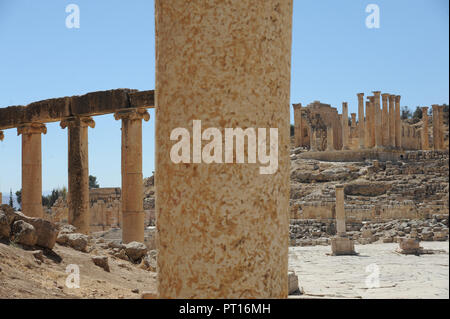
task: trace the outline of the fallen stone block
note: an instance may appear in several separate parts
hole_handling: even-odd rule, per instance
[[[346,237],[341,237],[337,236],[331,239],[332,256],[348,255],[357,255],[354,248],[354,241]]]
[[[35,228],[30,224],[27,223],[22,220],[18,220],[13,223],[11,231],[11,239],[13,242],[21,244],[27,246],[33,246],[36,244],[37,240],[37,236]]]
[[[289,271],[288,274],[288,295],[299,294],[300,294],[299,284],[298,280],[298,276],[296,275],[294,271]]]
[[[71,247],[76,250],[84,252],[87,252],[88,238],[88,236],[80,233],[66,234],[62,234],[58,235],[57,240],[58,244]]]
[[[134,262],[140,261],[142,257],[144,257],[147,252],[147,247],[145,244],[137,242],[131,242],[125,245],[125,252],[128,257]]]
[[[94,263],[96,265],[104,269],[105,271],[110,272],[110,270],[108,262],[108,257],[104,256],[94,256],[93,255],[92,260]]]

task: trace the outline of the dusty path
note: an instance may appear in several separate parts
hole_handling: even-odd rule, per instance
[[[407,256],[394,253],[399,244],[384,243],[365,245],[356,245],[355,248],[360,256],[326,256],[330,251],[330,246],[297,247],[289,247],[289,269],[293,269],[299,277],[299,284],[304,290],[306,297],[351,298],[449,298],[449,242],[421,242],[421,246],[427,249],[445,250],[445,252],[432,255],[412,256]],[[376,266],[378,266],[379,274],[379,288],[367,288],[366,281],[373,284],[376,274]]]

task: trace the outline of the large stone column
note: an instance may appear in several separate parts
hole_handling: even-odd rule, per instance
[[[122,232],[122,239],[123,243],[128,243],[133,241],[144,242],[144,231],[145,227],[144,223],[143,194],[142,151],[142,119],[148,121],[150,116],[146,109],[130,109],[120,111],[115,113],[116,120],[122,119],[122,208],[123,212],[122,217],[123,221]]]
[[[444,125],[443,121],[444,111],[444,105],[440,105],[439,108],[439,116],[440,140],[440,146],[443,151],[445,149],[444,136]]]
[[[301,103],[297,103],[299,104],[293,104],[294,114],[294,133],[295,147],[298,147],[303,145],[303,140],[302,119],[301,114],[302,110],[302,106]]]
[[[432,109],[433,115],[432,113],[433,134],[433,149],[435,150],[439,150],[443,149],[443,135],[442,124],[441,106],[437,105],[432,105]]]
[[[30,123],[19,126],[17,130],[18,135],[22,134],[22,199],[21,204],[22,213],[30,217],[43,217],[42,196],[42,165],[41,142],[41,135],[42,133],[46,134],[47,130],[45,125],[41,123]]]
[[[344,186],[342,185],[337,185],[335,186],[336,198],[336,204],[335,208],[336,214],[336,227],[337,235],[340,236],[345,236],[346,232],[346,227],[344,203]]]
[[[366,144],[365,139],[365,126],[364,97],[364,93],[359,93],[357,94],[358,98],[358,123],[359,143],[359,148],[361,149],[365,148]]]
[[[342,122],[341,120],[342,126],[342,134],[343,150],[347,150],[349,149],[348,140],[349,136],[348,119],[348,106],[347,102],[343,102],[342,105]]]
[[[371,146],[371,105],[370,101],[366,101],[365,105],[366,105],[365,121],[364,132],[364,136],[365,146],[366,148],[370,148]]]
[[[396,147],[395,146],[395,138],[396,134],[395,133],[395,95],[389,95],[389,146],[392,148]]]
[[[60,125],[62,129],[68,128],[68,216],[68,220],[70,224],[76,227],[79,233],[88,234],[90,225],[89,202],[89,173],[88,150],[88,127],[95,128],[95,121],[90,117],[71,117],[61,121]]]
[[[381,148],[382,146],[382,116],[380,106],[380,96],[381,92],[379,91],[374,91],[374,97],[375,117],[375,148]]]
[[[327,128],[327,151],[333,151],[335,150],[334,146],[334,142],[333,127],[329,126]]]
[[[375,121],[376,123],[376,116],[375,97],[373,96],[369,96],[370,105],[371,117],[370,138],[371,136],[370,141],[371,148],[375,147],[375,135],[376,129],[375,131],[376,126]]]
[[[429,149],[429,145],[428,126],[428,107],[422,107],[422,130],[421,141],[422,145],[421,146],[422,150],[427,150]]]
[[[389,128],[390,130],[389,122],[388,101],[390,94],[386,93],[382,94],[382,144],[384,147],[389,146]]]
[[[4,137],[4,132],[0,130],[0,141],[3,141]]]
[[[289,116],[292,15],[292,0],[243,1],[239,0],[217,1],[208,4],[204,1],[155,0],[156,32],[156,173],[155,177],[158,261],[158,289],[160,298],[286,298],[288,286],[289,200]],[[203,128],[217,128],[205,132],[214,133],[222,147],[225,128],[267,128],[267,143],[258,136],[262,152],[278,152],[278,170],[259,171],[269,164],[255,163],[230,163],[206,163],[199,159],[200,151],[195,140],[200,134],[193,129],[193,120],[200,120]],[[175,128],[188,129],[195,145],[189,162],[176,164],[170,158],[171,149],[176,142],[169,139]],[[269,128],[278,129],[278,140],[274,130],[269,138]],[[271,148],[266,149],[271,138],[274,142]]]
[[[396,95],[395,98],[395,147],[397,148],[401,148],[402,146],[401,142],[402,138],[401,133],[401,126],[400,107],[400,101],[401,97],[400,95]]]

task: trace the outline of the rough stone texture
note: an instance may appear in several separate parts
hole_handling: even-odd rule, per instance
[[[57,238],[57,243],[61,245],[65,245],[71,247],[76,250],[84,252],[87,252],[88,240],[88,236],[84,234],[78,233],[73,233],[69,234],[65,233],[66,234],[59,234]]]
[[[11,229],[11,223],[9,219],[6,214],[2,211],[0,209],[0,238],[9,238]]]
[[[143,193],[142,156],[142,119],[148,121],[150,117],[148,113],[145,109],[138,109],[115,113],[116,120],[122,119],[122,169],[122,230],[123,232],[122,239],[125,244],[133,241],[144,242],[144,226]]]
[[[102,268],[107,272],[110,272],[110,268],[108,262],[108,257],[106,256],[93,256],[92,259],[93,263],[98,266]]]
[[[35,228],[30,224],[27,223],[22,220],[18,220],[13,223],[11,231],[11,239],[13,242],[28,246],[33,246],[36,244],[37,240],[37,236]]]
[[[156,28],[156,172],[155,179],[157,203],[158,289],[161,298],[287,298],[287,285],[289,162],[289,102],[292,14],[292,0],[273,0],[253,2],[234,0],[228,1],[196,2],[156,0],[155,4]],[[202,120],[202,127],[233,128],[278,128],[279,144],[278,172],[273,175],[259,175],[259,164],[173,164],[170,159],[170,132],[177,127],[191,129],[193,119]]]
[[[89,229],[90,218],[89,211],[89,180],[88,157],[88,127],[95,128],[95,122],[89,117],[71,117],[59,123],[63,129],[68,127],[68,215],[69,223],[75,226],[81,234],[89,234]]]
[[[142,257],[144,257],[147,252],[147,248],[145,244],[138,242],[133,241],[125,245],[125,252],[128,257],[134,262],[140,261]]]
[[[290,295],[295,293],[299,293],[299,286],[298,277],[295,273],[294,271],[289,271],[288,276],[288,294]]]
[[[50,99],[31,103],[27,106],[11,106],[4,108],[0,108],[0,130],[5,129],[14,128],[26,123],[35,122],[45,123],[59,121],[65,118],[73,116],[89,116],[113,113],[120,109],[145,107],[149,108],[154,106],[154,91],[152,90],[139,92],[131,89],[116,89],[104,91],[91,92],[81,96],[76,96]]]
[[[38,123],[29,123],[18,127],[17,132],[18,135],[22,134],[22,204],[21,202],[22,211],[26,216],[42,218],[43,216],[42,201],[42,165],[41,142],[41,134],[46,133],[46,129],[45,125]]]
[[[7,205],[2,205],[0,208],[0,212],[3,211],[7,218],[9,224],[12,225],[16,221],[21,220],[33,226],[35,230],[37,236],[37,240],[36,245],[45,248],[52,249],[55,243],[59,232],[55,224],[49,221],[40,218],[36,218],[28,217],[24,215],[20,212],[16,212],[11,208]]]
[[[351,239],[344,237],[335,237],[331,239],[331,243],[332,255],[338,256],[343,255],[355,255],[354,243]]]

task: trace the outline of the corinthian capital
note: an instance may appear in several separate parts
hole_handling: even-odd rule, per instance
[[[46,124],[34,122],[33,123],[29,123],[23,124],[17,127],[17,135],[26,134],[45,134],[47,133],[47,129],[45,125]]]

